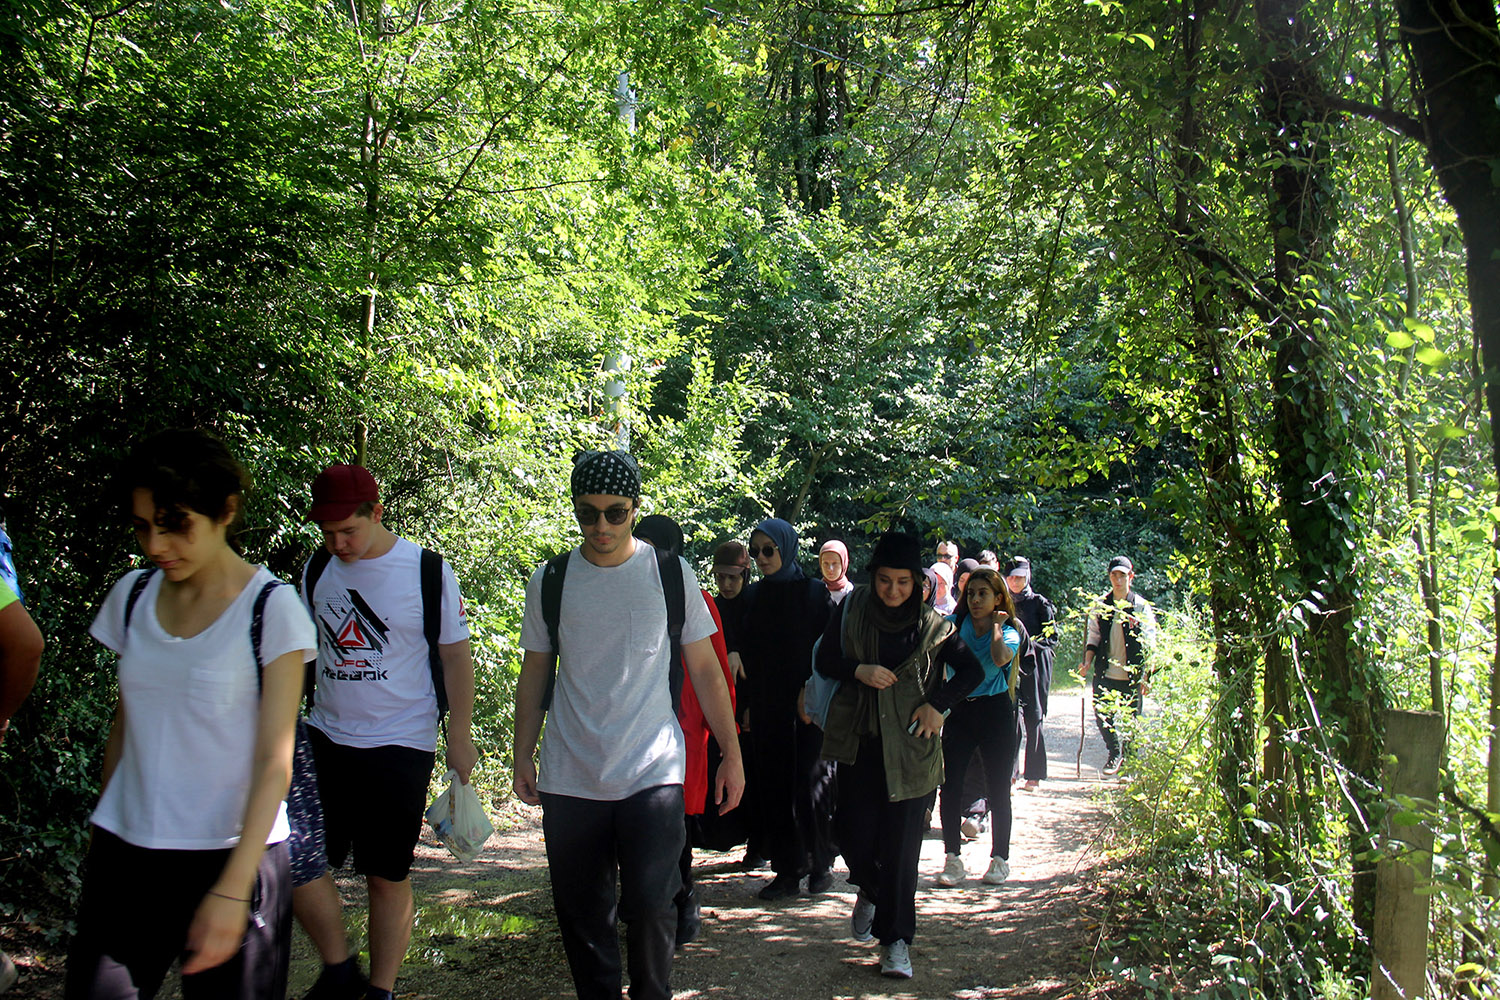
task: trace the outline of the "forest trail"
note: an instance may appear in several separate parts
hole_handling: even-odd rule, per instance
[[[1092,719],[1088,720],[1081,778],[1075,778],[1080,722],[1080,694],[1054,692],[1047,729],[1050,777],[1037,792],[1015,791],[1010,880],[998,887],[979,882],[990,849],[987,832],[963,849],[972,878],[956,889],[936,885],[944,854],[936,820],[924,839],[918,895],[918,934],[912,948],[916,977],[905,983],[878,975],[878,946],[857,944],[849,938],[848,919],[854,893],[835,864],[836,884],[828,893],[765,904],[754,896],[771,874],[739,870],[741,853],[696,852],[695,872],[703,902],[703,929],[698,941],[679,951],[672,972],[675,999],[734,998],[745,1000],[993,1000],[1028,997],[1057,999],[1081,997],[1092,937],[1084,910],[1091,893],[1092,871],[1103,860],[1098,845],[1104,815],[1094,800],[1105,755]],[[417,924],[398,988],[405,1000],[562,1000],[574,997],[552,911],[539,810],[517,806],[478,860],[457,864],[445,850],[424,839],[413,871],[418,905]],[[301,997],[317,973],[316,957],[299,930],[294,946],[290,998]],[[12,996],[47,998],[61,996],[61,969],[30,969]],[[364,900],[359,881],[340,875],[346,900]],[[170,984],[163,997],[180,996]]]

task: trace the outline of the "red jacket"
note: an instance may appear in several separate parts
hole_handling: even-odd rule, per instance
[[[707,770],[707,745],[711,734],[692,684],[690,675],[684,671],[678,718],[685,737],[686,751],[686,764],[684,784],[685,811],[689,816],[703,813],[710,786]],[[702,594],[717,628],[712,637],[712,644],[725,677],[732,706],[735,698],[735,684],[728,663],[722,623],[715,603],[705,589]]]

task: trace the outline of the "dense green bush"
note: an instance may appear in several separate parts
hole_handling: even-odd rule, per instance
[[[1365,978],[1349,972],[1352,953],[1363,948],[1343,901],[1347,892],[1349,865],[1336,824],[1330,823],[1318,836],[1300,839],[1258,807],[1269,789],[1251,788],[1250,803],[1238,816],[1229,811],[1217,783],[1220,748],[1214,731],[1219,685],[1214,674],[1210,634],[1200,609],[1189,608],[1164,612],[1162,638],[1152,657],[1153,677],[1145,715],[1125,725],[1134,747],[1123,772],[1127,779],[1106,794],[1111,864],[1102,885],[1108,908],[1096,968],[1109,975],[1139,985],[1149,997],[1196,995],[1264,1000],[1281,997],[1337,1000],[1369,995]],[[1460,979],[1482,993],[1491,974],[1481,941],[1500,928],[1500,909],[1476,888],[1493,863],[1473,834],[1473,817],[1461,811],[1402,801],[1389,808],[1425,822],[1436,832],[1432,893],[1432,974],[1443,995],[1460,995]],[[1303,745],[1308,772],[1323,774],[1313,792],[1326,814],[1336,814],[1340,779],[1337,760],[1317,748],[1318,734],[1293,734]],[[1403,856],[1399,845],[1387,845],[1391,857]]]

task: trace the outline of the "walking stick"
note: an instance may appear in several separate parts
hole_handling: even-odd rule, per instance
[[[1086,735],[1086,710],[1087,694],[1086,690],[1080,693],[1080,738],[1076,761],[1075,778],[1081,779],[1081,763]]]

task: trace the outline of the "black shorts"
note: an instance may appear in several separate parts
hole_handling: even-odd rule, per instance
[[[348,747],[335,743],[314,726],[308,726],[324,819],[328,864],[335,869],[342,867],[352,848],[355,872],[397,882],[407,879],[424,819],[427,793],[436,754],[398,745],[364,748]]]

